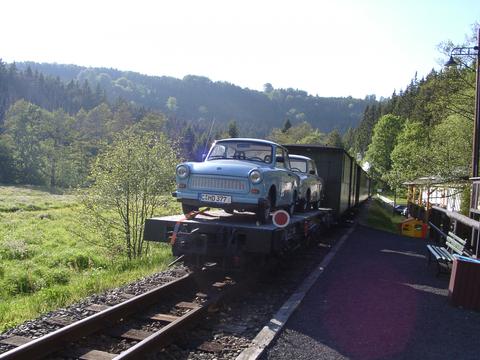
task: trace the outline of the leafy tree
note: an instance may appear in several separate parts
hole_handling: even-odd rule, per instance
[[[364,111],[362,119],[358,127],[355,131],[355,138],[353,146],[354,152],[363,158],[366,152],[371,141],[374,126],[378,120],[379,112],[374,104],[370,105],[367,105]]]
[[[114,135],[133,125],[136,121],[136,117],[134,113],[134,109],[125,101],[119,101],[119,102],[114,109],[113,116],[110,120],[106,125],[108,135],[110,138]]]
[[[181,143],[182,147],[182,157],[185,159],[193,161],[195,160],[195,151],[194,153],[196,139],[196,135],[191,126],[187,126],[184,131],[182,135],[182,139]]]
[[[354,141],[355,133],[354,129],[350,127],[344,135],[342,139],[342,143],[344,144],[344,147],[351,155],[354,154],[352,150],[353,150]]]
[[[287,118],[285,122],[284,123],[282,130],[283,133],[286,133],[292,126],[292,125],[289,119]]]
[[[53,113],[50,113],[44,117],[44,121],[39,125],[41,150],[44,157],[45,168],[42,171],[49,182],[49,187],[55,187],[58,185],[75,185],[70,183],[64,179],[58,179],[58,174],[61,170],[62,166],[69,163],[67,154],[70,155],[69,147],[73,141],[73,136],[72,132],[74,119],[67,114],[62,110],[58,110]]]
[[[48,113],[39,107],[21,99],[13,105],[6,115],[5,126],[4,141],[12,145],[12,150],[11,154],[17,173],[17,180],[23,183],[32,184],[44,184],[44,179],[42,173],[44,166],[44,159],[40,142],[41,138],[41,125]]]
[[[16,177],[15,174],[15,166],[13,156],[13,146],[11,143],[11,138],[4,136],[0,136],[0,183],[13,183]]]
[[[137,123],[133,126],[143,131],[148,132],[158,133],[165,132],[166,128],[166,119],[164,115],[160,113],[149,112]]]
[[[271,83],[265,83],[263,87],[265,93],[269,93],[273,92],[274,89]]]
[[[285,132],[282,130],[277,128],[273,129],[271,134],[267,137],[271,140],[281,144],[325,144],[325,135],[321,133],[318,129],[313,129],[309,122],[304,121],[298,125],[290,128]]]
[[[174,113],[176,112],[178,108],[177,104],[177,100],[175,97],[169,96],[171,97],[168,97],[166,104],[167,109],[172,113]]]
[[[143,133],[136,133],[131,130],[126,130],[116,136],[113,143],[107,146],[104,152],[98,156],[92,169],[91,177],[92,185],[85,193],[83,201],[91,222],[99,232],[103,234],[107,245],[111,249],[120,249],[130,259],[140,257],[149,251],[143,240],[143,231],[145,219],[153,216],[156,209],[162,205],[162,196],[170,193],[174,186],[174,176],[175,166],[178,161],[177,156],[171,145],[163,134]],[[123,241],[119,242],[122,237]]]
[[[432,149],[431,153],[435,174],[447,180],[455,181],[467,179],[471,173],[471,163],[473,122],[457,115],[452,115],[436,126],[432,132]]]
[[[82,110],[77,114],[77,119],[76,123],[79,123],[81,127],[78,129],[83,139],[90,142],[95,144],[106,137],[108,131],[107,124],[111,125],[113,122],[113,115],[112,111],[107,103],[101,103],[86,114],[83,113]]]
[[[235,120],[231,120],[228,125],[228,137],[233,138],[238,138],[239,136],[239,132],[236,121]]]
[[[370,164],[370,173],[376,178],[385,181],[388,173],[391,169],[392,164],[391,159],[391,154],[397,142],[397,138],[404,126],[404,120],[400,117],[389,114],[381,117],[376,124],[373,130],[373,137],[366,153],[366,159]]]
[[[339,130],[334,129],[334,130],[327,134],[326,141],[326,145],[335,147],[339,147],[343,148],[343,144],[342,139],[338,131]]]
[[[430,129],[426,128],[422,123],[413,121],[406,121],[403,129],[397,138],[397,144],[391,154],[391,170],[387,177],[387,181],[393,188],[397,188],[399,184],[409,180],[413,180],[420,177],[430,176],[434,173],[431,159],[430,136]]]

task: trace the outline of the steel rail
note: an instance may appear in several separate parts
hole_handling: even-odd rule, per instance
[[[210,306],[217,306],[221,303],[231,298],[236,297],[250,286],[254,280],[251,277],[240,282],[234,282],[219,288],[217,292],[211,292],[208,299],[196,308],[190,311],[153,334],[130,348],[120,353],[114,360],[136,359],[143,358],[149,353],[151,353],[169,344],[176,333],[187,328],[196,322],[206,314]]]
[[[150,336],[146,338],[130,348],[122,352],[114,358],[114,360],[135,359],[140,359],[142,356],[169,344],[173,338],[173,337],[178,331],[182,330],[196,322],[207,313],[209,305],[216,302],[215,300],[209,300],[197,308],[190,311],[178,319],[172,322]]]
[[[159,296],[166,295],[185,287],[191,284],[192,280],[191,274],[187,274],[180,278],[160,286],[145,293],[120,303],[100,312],[61,328],[46,335],[33,340],[9,351],[0,354],[0,360],[28,360],[41,359],[54,352],[59,350],[66,345],[85,336],[89,335],[103,328],[110,324],[112,325],[120,319],[131,315],[159,301]]]

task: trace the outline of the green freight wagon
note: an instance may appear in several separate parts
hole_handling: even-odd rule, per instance
[[[311,158],[315,161],[319,175],[323,178],[325,185],[324,198],[321,206],[333,209],[334,216],[339,217],[343,215],[347,210],[357,205],[368,198],[370,191],[370,181],[367,174],[345,150],[341,148],[316,145],[304,145],[295,144],[291,145],[283,145],[288,149],[290,154],[307,156]]]

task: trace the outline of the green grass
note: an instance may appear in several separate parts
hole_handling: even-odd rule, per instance
[[[399,205],[407,205],[407,200],[406,196],[405,191],[401,192],[400,190],[397,194],[396,200],[396,204]],[[384,196],[392,201],[393,201],[395,197],[393,192],[389,191],[385,191],[379,194],[383,196]]]
[[[90,228],[82,224],[79,215],[80,206],[75,195],[69,194],[53,194],[38,188],[26,187],[0,186],[0,332],[47,311],[70,304],[89,295],[130,282],[141,277],[164,269],[171,260],[171,253],[168,245],[151,243],[151,251],[148,257],[130,262],[119,256],[112,258],[107,251],[98,235]],[[179,211],[178,204],[166,197],[167,205],[158,216]]]
[[[366,225],[377,229],[394,233],[400,233],[399,228],[400,223],[405,220],[405,217],[393,213],[391,207],[385,204],[379,199],[373,198],[369,206],[365,221]]]

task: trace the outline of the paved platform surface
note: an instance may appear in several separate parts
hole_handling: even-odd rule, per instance
[[[300,306],[287,323],[285,329],[271,347],[262,355],[262,359],[472,359],[480,359],[480,313],[452,307],[448,302],[448,275],[435,277],[435,264],[427,268],[425,254],[426,244],[424,240],[399,236],[358,225],[356,229],[309,292]]]

